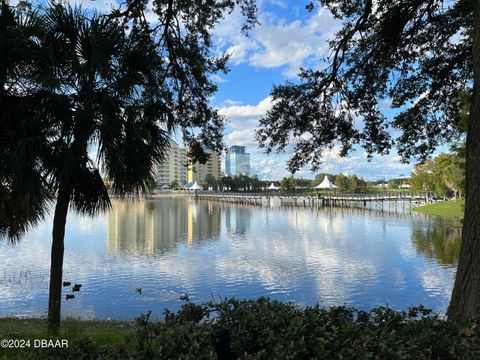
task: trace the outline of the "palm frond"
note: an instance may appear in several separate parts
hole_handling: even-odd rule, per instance
[[[114,138],[110,136],[106,127],[102,128],[100,139],[100,145],[99,152],[108,177],[113,183],[112,188],[115,193],[120,195],[124,195],[131,192],[138,193],[143,193],[147,191],[147,184],[153,180],[154,167],[158,164],[164,161],[171,140],[166,131],[162,129],[155,123],[146,119],[143,113],[143,109],[132,107],[128,107],[125,111],[124,116],[120,119],[121,129]]]

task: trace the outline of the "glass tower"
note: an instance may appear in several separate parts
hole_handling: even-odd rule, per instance
[[[230,146],[227,151],[225,158],[225,174],[228,176],[240,175],[241,174],[246,175],[250,175],[250,154],[245,152],[245,146]]]

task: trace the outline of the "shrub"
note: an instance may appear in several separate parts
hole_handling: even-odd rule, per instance
[[[87,337],[68,341],[73,345],[66,349],[47,350],[36,353],[37,358],[32,353],[17,358],[66,359],[217,359],[216,351],[224,351],[224,358],[253,359],[480,359],[480,331],[475,320],[459,323],[445,321],[422,306],[409,308],[406,312],[395,311],[387,307],[379,307],[367,312],[344,306],[333,307],[326,309],[319,306],[300,307],[292,303],[284,303],[262,297],[255,300],[244,300],[230,299],[198,305],[188,302],[176,313],[165,310],[163,322],[150,321],[150,313],[142,315],[136,320],[136,333],[126,337],[122,343],[111,345],[99,345]]]

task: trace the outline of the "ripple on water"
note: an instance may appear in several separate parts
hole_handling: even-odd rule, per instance
[[[333,209],[244,207],[226,204],[177,200],[154,200],[126,204],[114,202],[114,211],[93,220],[70,214],[67,228],[64,270],[64,280],[84,285],[72,300],[62,302],[64,315],[87,318],[96,317],[120,319],[131,319],[151,309],[160,317],[165,307],[175,311],[182,305],[180,294],[187,293],[192,301],[198,302],[227,297],[248,298],[267,296],[284,301],[293,301],[300,304],[347,305],[367,309],[374,305],[390,304],[400,308],[419,303],[441,310],[448,301],[453,281],[456,239],[450,238],[446,252],[439,238],[432,240],[433,229],[454,226],[429,218],[358,209]],[[50,220],[30,232],[17,247],[0,244],[0,315],[41,316],[47,312],[51,225]],[[63,288],[63,295],[72,294],[71,287]],[[444,256],[437,262],[437,255]]]

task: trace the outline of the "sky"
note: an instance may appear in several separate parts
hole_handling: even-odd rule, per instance
[[[250,154],[252,173],[257,175],[262,179],[279,179],[290,174],[285,167],[290,153],[265,155],[254,141],[254,134],[260,119],[271,107],[270,92],[274,84],[281,84],[287,81],[296,81],[299,68],[318,66],[320,60],[328,55],[328,41],[339,28],[339,22],[332,17],[329,12],[318,6],[311,14],[304,8],[307,1],[271,0],[259,0],[258,4],[259,10],[257,15],[260,23],[250,34],[248,38],[238,32],[243,20],[240,12],[235,12],[225,18],[214,30],[214,36],[216,49],[230,54],[230,73],[215,77],[219,88],[211,103],[228,119],[224,135],[226,145],[245,145]],[[341,158],[338,154],[338,147],[324,154],[324,162],[316,173],[326,172],[335,174],[342,173],[348,175],[355,174],[367,180],[388,179],[403,175],[410,175],[414,164],[403,164],[395,150],[385,156],[376,156],[369,162],[363,149],[357,148],[346,158]],[[296,173],[296,177],[312,178],[316,175],[306,166]],[[389,110],[387,102],[384,106],[388,117]]]
[[[291,153],[273,154],[267,156],[254,140],[254,134],[260,119],[271,107],[270,92],[274,84],[282,84],[286,81],[296,81],[299,68],[319,67],[319,59],[325,58],[328,54],[327,40],[331,38],[340,27],[339,22],[333,18],[329,12],[318,6],[310,13],[304,8],[308,1],[278,0],[257,0],[259,24],[250,33],[248,37],[241,34],[240,29],[245,20],[239,10],[227,15],[213,30],[214,47],[213,51],[218,54],[226,52],[230,55],[229,73],[214,75],[213,80],[218,84],[218,91],[211,99],[211,103],[227,120],[224,133],[225,145],[244,145],[250,154],[252,175],[256,175],[263,180],[279,180],[283,177],[291,175],[285,167]],[[322,166],[315,173],[354,174],[368,180],[389,179],[410,174],[415,164],[403,164],[394,148],[389,155],[382,156],[378,155],[368,162],[365,150],[356,147],[345,159],[339,156],[338,147],[324,153]],[[108,11],[111,5],[118,5],[116,0],[89,0],[79,1],[71,0],[72,5],[81,3],[84,8],[95,8],[101,12]],[[307,165],[296,173],[295,177],[315,178]],[[388,102],[380,105],[389,117],[394,113],[388,109]],[[149,20],[156,21],[153,13]],[[18,0],[11,0],[13,5]]]

